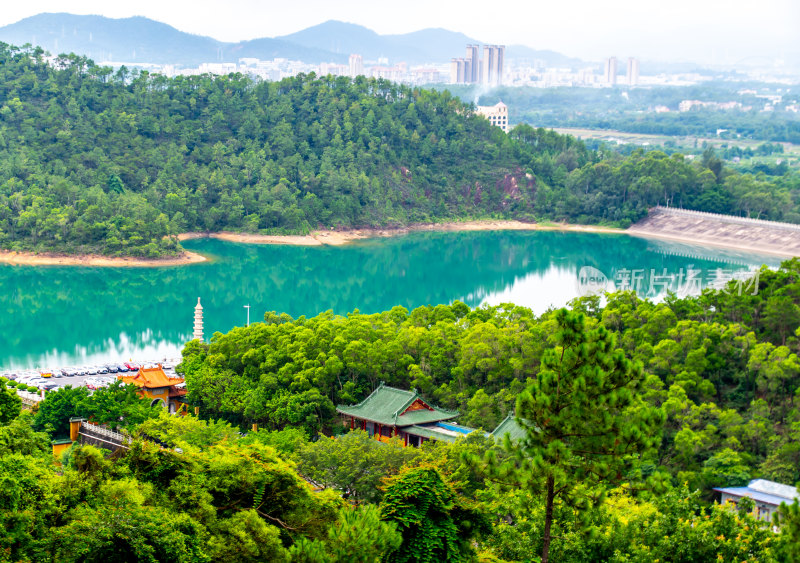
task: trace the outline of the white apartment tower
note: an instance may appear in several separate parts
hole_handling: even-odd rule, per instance
[[[456,84],[462,84],[466,83],[467,73],[467,60],[462,58],[451,58],[450,77],[450,82]]]
[[[353,78],[359,76],[364,75],[364,70],[363,59],[362,55],[358,54],[351,54],[349,57],[349,76]]]
[[[627,67],[627,80],[629,86],[634,86],[638,84],[639,78],[639,62],[637,58],[630,57],[632,58],[628,58]]]
[[[483,60],[480,56],[480,45],[466,45],[466,58],[451,58],[450,77],[450,82],[456,84],[484,84],[493,86],[502,85],[505,45],[483,45]]]
[[[615,85],[617,82],[617,57],[611,57],[606,59],[604,76],[606,84]]]
[[[481,83],[488,85],[498,85],[502,84],[504,52],[505,46],[499,45],[485,45],[481,71]]]
[[[465,82],[474,84],[479,82],[479,79],[481,75],[481,66],[479,45],[466,45],[466,57],[467,65],[465,75]]]

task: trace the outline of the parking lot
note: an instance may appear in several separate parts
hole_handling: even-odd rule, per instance
[[[175,376],[175,367],[181,359],[169,359],[160,361],[124,362],[109,364],[33,370],[7,370],[0,373],[0,377],[19,382],[41,389],[48,389],[52,390],[69,385],[74,387],[83,386],[93,389],[110,385],[116,380],[118,375],[131,375],[137,372],[140,367],[154,367],[161,365],[165,373],[169,376]]]

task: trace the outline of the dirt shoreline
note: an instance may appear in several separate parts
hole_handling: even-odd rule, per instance
[[[396,236],[421,231],[456,232],[502,230],[547,230],[602,233],[625,233],[622,229],[589,225],[547,224],[528,223],[514,220],[483,220],[475,221],[414,225],[393,229],[383,229],[371,228],[344,230],[318,230],[306,235],[265,235],[229,232],[225,231],[216,233],[184,233],[177,236],[180,241],[201,238],[211,238],[233,242],[253,244],[279,244],[303,246],[338,246],[365,239]]]
[[[784,257],[793,257],[791,253],[767,247],[756,247],[733,243],[729,244],[704,240],[689,236],[681,236],[597,226],[559,223],[531,223],[514,220],[480,220],[430,224],[418,224],[400,228],[386,229],[371,228],[344,230],[318,230],[306,235],[264,235],[223,231],[215,233],[192,232],[179,234],[177,238],[181,241],[202,238],[212,238],[236,243],[257,244],[276,244],[302,246],[339,246],[364,239],[396,236],[418,231],[455,232],[507,230],[528,231],[558,231],[617,234],[682,242],[698,245],[725,248],[746,252]],[[187,251],[176,257],[153,259],[130,257],[110,257],[99,255],[68,255],[52,253],[38,253],[16,252],[0,250],[0,263],[15,265],[38,266],[61,265],[70,266],[123,267],[155,267],[188,265],[208,261],[207,257],[195,252]]]
[[[566,231],[600,233],[612,233],[623,234],[624,230],[615,228],[587,225],[529,223],[515,220],[480,220],[430,224],[418,224],[396,229],[382,229],[370,228],[346,230],[318,230],[306,235],[264,235],[223,231],[215,233],[193,232],[182,233],[176,237],[181,241],[202,238],[211,238],[238,243],[257,244],[277,244],[303,246],[339,246],[363,239],[396,236],[418,231],[464,232],[471,231],[514,230]],[[69,255],[53,253],[16,252],[0,250],[0,263],[13,265],[40,266],[60,265],[72,266],[121,267],[154,267],[187,265],[207,261],[206,257],[196,252],[186,251],[176,257],[153,259],[130,257],[110,257],[99,255]]]
[[[0,250],[0,263],[28,266],[86,266],[109,267],[157,267],[187,265],[207,261],[206,257],[194,252],[184,251],[180,256],[154,259],[131,257],[110,257],[99,255],[67,255],[51,253],[39,253],[17,252]]]

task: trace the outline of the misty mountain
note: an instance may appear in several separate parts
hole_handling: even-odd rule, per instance
[[[111,60],[120,62],[170,64],[196,66],[204,62],[235,62],[242,57],[254,57],[264,59],[279,57],[302,60],[311,63],[327,61],[342,61],[342,57],[329,52],[294,44],[277,39],[266,38],[236,43],[229,43],[180,31],[169,25],[143,17],[136,17],[117,19],[100,16],[88,16],[63,13],[43,13],[0,28],[0,41],[17,45],[28,43],[39,46],[54,54],[74,52],[99,62]]]
[[[330,20],[298,32],[277,38],[311,48],[322,49],[347,56],[351,53],[361,54],[365,60],[376,60],[380,57],[387,57],[392,64],[403,61],[413,64],[432,63],[443,63],[454,57],[464,56],[466,43],[481,43],[463,34],[439,28],[430,28],[405,34],[381,35],[363,26],[334,20]]]
[[[75,15],[66,13],[43,13],[0,28],[0,41],[17,45],[28,43],[37,45],[54,54],[74,52],[97,61],[112,60],[116,61],[191,64],[218,60],[220,51],[225,44],[208,37],[204,37],[182,32],[166,24],[142,17],[115,19],[98,16]]]
[[[546,67],[564,67],[573,68],[592,64],[577,58],[570,57],[554,51],[548,50],[538,50],[522,45],[511,45],[506,47],[506,58],[511,59],[524,60],[532,63],[537,60],[542,61]]]
[[[363,26],[331,20],[288,35],[272,38],[268,37],[233,43],[183,32],[169,25],[143,17],[135,17],[119,19],[63,13],[43,13],[0,28],[0,41],[20,46],[27,43],[37,45],[54,54],[74,52],[99,62],[108,61],[196,66],[204,62],[236,62],[244,56],[268,60],[278,57],[299,60],[312,64],[324,62],[346,62],[350,53],[360,53],[366,61],[374,61],[385,56],[393,64],[404,61],[410,64],[445,63],[454,57],[464,57],[466,44],[483,43],[462,33],[436,28],[429,28],[405,34],[381,35]],[[507,48],[506,57],[543,61],[546,66],[568,66],[581,63],[558,53],[514,45]]]

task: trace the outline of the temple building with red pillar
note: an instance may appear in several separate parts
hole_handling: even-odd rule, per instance
[[[449,421],[457,417],[459,413],[435,407],[423,399],[416,390],[407,391],[387,386],[382,383],[376,390],[360,403],[351,406],[337,405],[337,412],[342,416],[344,424],[352,429],[363,429],[371,436],[386,442],[392,437],[398,436],[403,440],[405,445],[417,446],[429,439],[453,442],[460,437],[476,430]]]
[[[139,389],[139,394],[143,397],[150,399],[152,407],[158,405],[168,409],[169,413],[187,412],[188,405],[185,397],[187,392],[184,378],[167,376],[160,365],[149,368],[141,367],[136,374],[117,375],[117,379],[123,383],[136,385]]]

